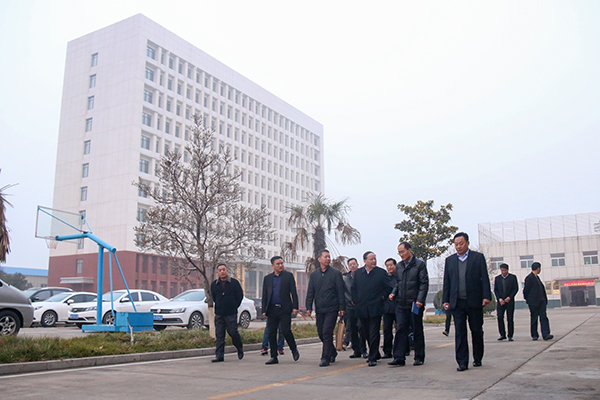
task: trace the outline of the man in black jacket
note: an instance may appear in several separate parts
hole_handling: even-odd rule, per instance
[[[535,261],[532,265],[532,272],[525,278],[523,292],[524,297],[530,309],[531,327],[531,336],[534,341],[538,340],[539,336],[538,329],[538,317],[540,321],[543,340],[550,340],[554,338],[550,333],[549,321],[546,313],[547,303],[547,296],[545,287],[539,277],[539,273],[541,272],[541,264]]]
[[[393,357],[392,353],[393,349],[393,341],[394,339],[393,330],[396,320],[396,306],[393,300],[389,299],[385,299],[383,317],[383,350],[384,354],[382,358],[384,359]],[[397,261],[393,258],[389,258],[384,262],[393,287],[397,284],[396,268]]]
[[[350,271],[343,276],[344,281],[346,288],[346,309],[345,314],[346,324],[345,344],[351,343],[353,353],[348,358],[367,358],[368,356],[366,350],[366,341],[359,328],[359,321],[356,314],[355,305],[352,299],[351,289],[355,271],[358,269],[358,262],[355,257],[348,259],[348,267]]]
[[[372,367],[377,365],[377,360],[382,357],[379,352],[381,318],[384,310],[384,301],[388,296],[392,289],[390,278],[387,272],[382,268],[377,267],[377,262],[375,254],[368,250],[363,256],[365,266],[360,268],[355,272],[351,290],[353,300],[356,306],[356,312],[360,320],[362,327],[362,333],[367,340],[369,345],[368,365]]]
[[[322,250],[318,258],[319,268],[311,273],[308,286],[306,301],[306,309],[309,316],[311,315],[314,301],[316,314],[316,324],[320,340],[323,344],[321,360],[319,366],[324,367],[328,366],[335,361],[337,354],[333,341],[333,333],[338,315],[343,316],[345,308],[345,289],[342,274],[337,270],[330,267],[330,254],[328,250]]]
[[[505,263],[500,265],[501,274],[496,276],[494,284],[494,291],[497,301],[497,317],[500,336],[498,340],[504,340],[507,338],[504,320],[505,313],[507,317],[508,333],[508,340],[513,342],[514,326],[514,314],[515,308],[514,303],[514,299],[518,291],[518,284],[517,277],[513,274],[509,274],[509,266]]]
[[[238,358],[242,359],[244,355],[242,341],[238,331],[238,326],[237,315],[238,309],[243,299],[243,291],[239,282],[235,279],[228,276],[227,268],[225,264],[218,264],[217,269],[218,279],[212,282],[210,289],[214,303],[216,344],[215,358],[211,362],[224,362],[225,330],[229,334],[238,353]]]
[[[269,333],[269,340],[271,357],[265,364],[269,365],[278,364],[277,331],[279,327],[284,336],[292,353],[294,361],[298,360],[300,356],[297,347],[291,328],[291,314],[297,315],[298,309],[298,298],[295,280],[293,274],[285,270],[282,257],[278,256],[271,257],[271,262],[274,272],[269,274],[264,277],[263,284],[262,307],[263,315],[267,317],[267,325]]]
[[[425,262],[413,256],[411,245],[407,242],[401,242],[398,247],[398,253],[402,260],[397,266],[397,284],[388,298],[396,301],[396,315],[397,329],[394,344],[394,360],[389,365],[405,366],[405,353],[409,348],[408,334],[411,318],[413,323],[414,343],[414,361],[413,365],[418,366],[424,364],[425,352],[425,346],[423,328],[423,318],[429,285],[428,272]]]
[[[491,300],[490,282],[484,255],[478,252],[469,250],[468,234],[459,231],[454,237],[454,243],[457,253],[446,258],[445,263],[443,286],[443,306],[445,310],[451,309],[455,327],[455,352],[458,365],[457,370],[461,372],[468,369],[469,355],[467,325],[468,320],[472,338],[474,367],[481,367],[484,353],[483,322],[483,309]]]

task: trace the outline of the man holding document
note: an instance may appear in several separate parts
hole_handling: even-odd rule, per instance
[[[394,366],[405,366],[405,354],[409,351],[408,337],[411,317],[413,321],[414,337],[414,366],[423,365],[425,357],[425,346],[423,328],[423,318],[429,283],[427,268],[425,262],[413,256],[411,245],[407,242],[401,242],[398,247],[398,253],[403,260],[397,264],[397,283],[389,297],[391,301],[395,299],[396,307],[396,334],[393,349],[394,360],[387,364]]]

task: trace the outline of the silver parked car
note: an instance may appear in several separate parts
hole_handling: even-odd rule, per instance
[[[0,280],[0,335],[16,335],[22,327],[28,327],[32,324],[33,318],[33,307],[26,295],[17,289]]]

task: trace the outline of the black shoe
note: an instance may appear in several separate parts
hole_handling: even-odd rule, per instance
[[[449,332],[445,331],[444,331],[441,333],[445,336],[449,336]]]
[[[242,351],[238,351],[238,358],[239,360],[243,359],[244,355],[244,352]]]
[[[386,353],[380,358],[385,359],[393,358],[393,355],[390,353]]]
[[[363,354],[362,352],[362,358],[367,359],[368,357],[368,353],[364,352]]]
[[[473,364],[474,367],[480,367],[482,366],[482,362],[480,361],[474,361]]]
[[[300,357],[300,355],[297,349],[296,349],[292,351],[293,359],[294,361],[298,361],[298,360]]]
[[[501,341],[506,340],[506,336],[501,336],[496,340]]]
[[[319,367],[326,367],[330,365],[330,362],[328,360],[324,359],[323,358],[320,362]]]
[[[546,341],[548,340],[552,340],[553,339],[553,335],[549,335],[545,337],[542,339]]]
[[[532,337],[533,342],[534,341],[537,341],[538,339],[538,337]]]
[[[359,353],[353,353],[353,354],[348,357],[350,358],[360,358],[363,356]]]
[[[460,365],[457,367],[457,371],[462,372],[468,370],[468,366],[466,365]]]
[[[413,364],[415,366],[419,366],[424,364],[424,361],[422,360],[416,359]]]
[[[330,363],[335,363],[336,359],[336,356],[331,356],[330,359]]]
[[[511,337],[509,337],[508,340],[510,342],[514,341],[515,340]]]
[[[368,364],[369,367],[373,367],[377,365],[377,361],[369,361]]]
[[[396,359],[392,360],[394,361],[388,362],[388,365],[395,366],[405,366],[405,360]]]
[[[381,359],[381,354],[378,352],[380,351],[378,351],[375,358],[377,360]]]
[[[224,358],[222,357],[218,357],[210,361],[213,363],[222,362],[224,361]]]
[[[267,365],[278,364],[278,359],[277,357],[273,357],[271,358],[266,362],[264,363]]]

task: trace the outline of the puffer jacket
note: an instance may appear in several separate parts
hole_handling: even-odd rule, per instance
[[[411,308],[413,302],[419,302],[425,304],[429,286],[428,272],[425,262],[413,256],[407,266],[404,261],[398,262],[396,274],[397,283],[392,292],[395,296],[394,300],[397,306],[401,308]]]

